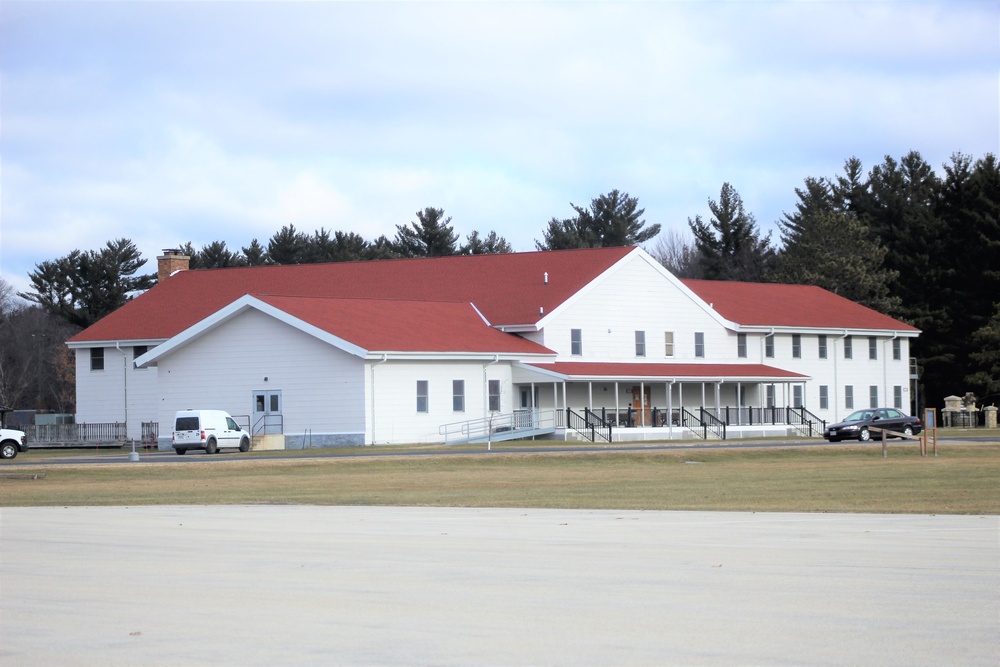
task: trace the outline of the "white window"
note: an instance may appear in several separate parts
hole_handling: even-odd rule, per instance
[[[878,385],[870,385],[870,407],[875,408],[879,407],[878,390]]]
[[[853,350],[852,337],[847,335],[844,339],[844,359],[852,359],[853,355]]]
[[[892,340],[892,354],[893,360],[901,360],[901,339],[897,338]]]
[[[571,356],[582,356],[582,329],[571,329]]]
[[[818,357],[821,359],[827,359],[827,335],[818,335]]]
[[[429,411],[428,388],[428,381],[424,380],[417,381],[416,400],[416,408],[418,413],[426,413]]]
[[[802,408],[802,402],[803,394],[801,385],[793,385],[793,408]]]
[[[646,357],[645,344],[645,331],[635,331],[635,355],[638,357]]]
[[[792,354],[793,358],[801,358],[801,334],[792,334]]]
[[[775,389],[774,385],[766,385],[766,407],[771,408],[775,407]]]
[[[695,357],[702,358],[705,356],[704,332],[695,332]]]
[[[90,348],[90,367],[92,371],[104,370],[105,364],[104,348]]]
[[[737,338],[738,358],[747,358],[748,354],[747,351],[747,335],[742,333],[737,334]]]
[[[464,380],[453,380],[453,412],[465,412],[465,401]]]
[[[868,337],[869,349],[869,359],[873,360],[877,359],[877,337]]]
[[[674,332],[665,332],[665,357],[674,357]]]
[[[852,385],[846,385],[845,388],[845,409],[852,410],[854,407],[854,394]]]
[[[893,406],[897,409],[903,409],[902,400],[902,386],[896,385],[893,389]]]
[[[772,358],[775,356],[774,339],[774,334],[769,334],[765,336],[765,356],[768,358]]]
[[[489,398],[489,410],[492,412],[499,412],[501,409],[500,380],[489,380],[488,384]]]
[[[820,409],[824,410],[829,408],[829,393],[827,385],[820,385],[819,388],[819,397]]]

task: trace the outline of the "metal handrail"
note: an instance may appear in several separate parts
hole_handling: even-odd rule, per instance
[[[556,428],[556,410],[541,411],[520,410],[512,413],[491,413],[488,417],[444,424],[439,427],[439,434],[445,437],[445,445],[450,441],[465,441],[483,438],[499,433],[507,435],[521,431],[526,432],[541,429]]]

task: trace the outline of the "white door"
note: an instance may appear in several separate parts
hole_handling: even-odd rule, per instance
[[[254,410],[251,431],[253,435],[264,434],[279,434],[283,432],[282,404],[281,390],[258,390],[253,393]]]

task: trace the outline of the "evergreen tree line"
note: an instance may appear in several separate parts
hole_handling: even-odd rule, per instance
[[[986,399],[1000,392],[1000,172],[995,155],[978,159],[955,153],[939,177],[916,151],[897,161],[889,157],[866,173],[859,159],[847,159],[842,175],[805,178],[793,210],[777,221],[780,245],[763,233],[731,183],[723,184],[718,199],[708,198],[709,218],[688,217],[689,237],[645,222],[637,197],[615,190],[592,199],[589,208],[570,203],[573,215],[549,220],[535,246],[542,250],[649,244],[650,253],[680,278],[814,284],[909,323],[923,330],[912,349],[922,374],[921,404],[940,406],[945,395],[973,390]],[[293,264],[512,252],[511,244],[492,231],[484,237],[473,231],[462,244],[442,208],[428,207],[416,213],[417,220],[397,227],[395,237],[369,241],[352,232],[317,230],[310,236],[287,224],[262,245],[256,238],[235,253],[220,240],[196,249],[189,241],[179,247],[192,258],[191,268]],[[32,290],[19,295],[72,327],[86,327],[155,282],[155,275],[135,275],[145,261],[129,239],[117,239],[98,251],[75,251],[65,257],[40,263],[29,275]]]

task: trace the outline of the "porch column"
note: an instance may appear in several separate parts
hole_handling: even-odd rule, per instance
[[[640,419],[640,424],[643,428],[646,426],[645,419],[645,412],[644,389],[644,382],[640,380],[640,410],[641,414]]]
[[[615,417],[617,422],[619,416],[620,406],[619,388],[619,384],[616,380],[614,384],[615,400]]]
[[[588,408],[592,413],[594,408],[593,403],[593,394],[592,390],[593,382],[588,380]]]
[[[673,382],[668,382],[670,383],[666,383],[667,401],[666,399],[667,421],[667,426],[672,429],[672,390]]]

